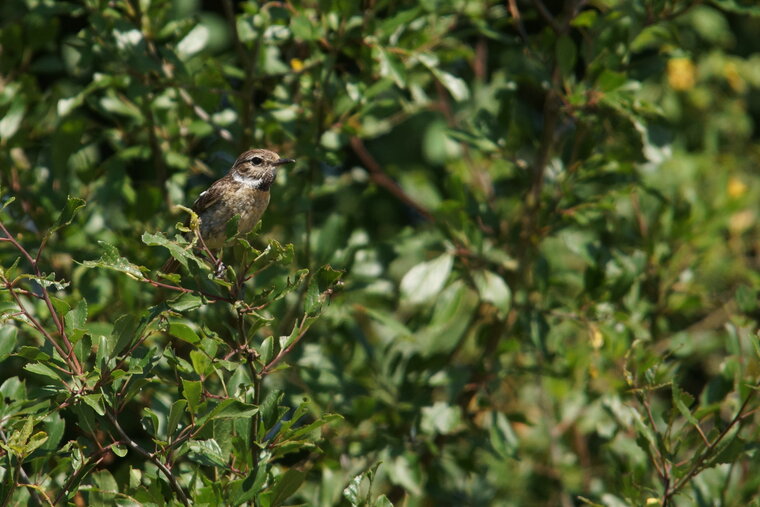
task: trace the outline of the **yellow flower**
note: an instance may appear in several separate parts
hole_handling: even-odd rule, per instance
[[[304,68],[304,64],[301,60],[296,58],[291,58],[290,63],[292,70],[296,72],[300,72]]]
[[[740,197],[746,193],[747,189],[747,185],[740,179],[736,177],[732,176],[728,182],[727,189],[728,195],[732,198],[736,198]]]
[[[669,85],[675,90],[680,91],[688,90],[694,87],[696,80],[696,67],[690,59],[686,58],[673,58],[668,61],[667,66],[667,76]]]
[[[595,324],[589,324],[589,338],[590,344],[594,349],[598,350],[603,346],[604,342],[604,338],[602,333],[599,329]]]

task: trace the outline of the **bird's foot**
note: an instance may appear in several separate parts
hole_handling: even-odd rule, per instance
[[[225,276],[227,269],[226,265],[223,263],[221,259],[220,259],[216,261],[215,273],[215,277],[218,278],[222,278]]]

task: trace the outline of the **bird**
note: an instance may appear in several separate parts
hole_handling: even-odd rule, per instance
[[[199,217],[199,230],[203,245],[210,250],[221,249],[227,238],[227,224],[235,215],[239,216],[238,227],[238,234],[246,234],[258,223],[270,202],[270,189],[277,176],[278,167],[296,162],[292,158],[282,158],[275,152],[264,149],[252,149],[240,154],[227,174],[213,183],[208,189],[200,193],[191,208]],[[169,274],[175,272],[179,266],[179,262],[171,256],[160,270],[164,273]]]

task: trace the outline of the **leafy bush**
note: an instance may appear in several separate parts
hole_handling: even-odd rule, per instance
[[[738,0],[655,0],[578,2],[430,0],[423,2],[255,2],[7,0],[0,5],[0,156],[2,160],[0,235],[0,497],[2,503],[308,505],[744,504],[757,501],[758,379],[757,288],[758,141],[760,7]],[[300,161],[273,185],[272,202],[256,235],[229,239],[222,276],[182,235],[183,210],[244,149],[265,146]],[[180,274],[163,276],[157,270],[170,254],[183,264]]]

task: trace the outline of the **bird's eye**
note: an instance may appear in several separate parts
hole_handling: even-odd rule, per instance
[[[251,160],[252,163],[257,166],[261,165],[263,162],[262,158],[258,157],[253,157]]]

